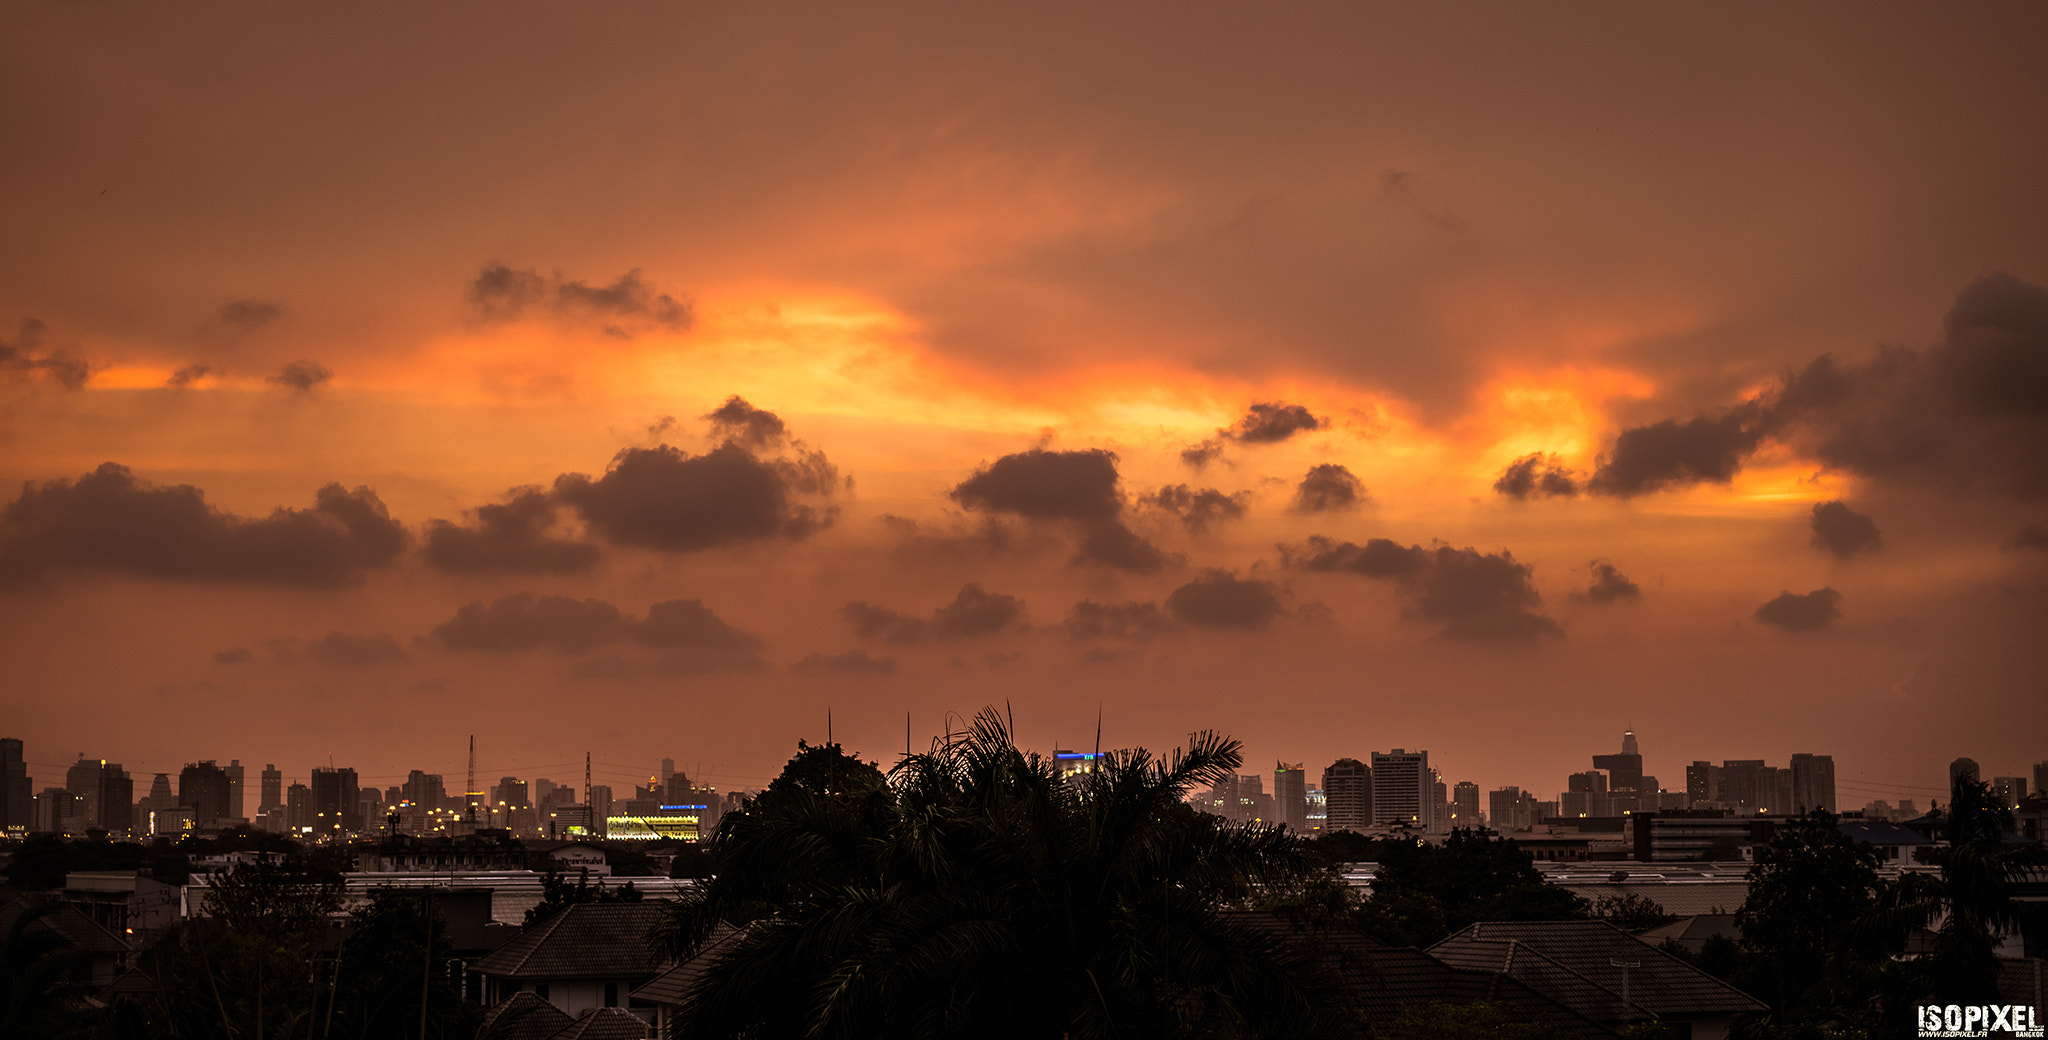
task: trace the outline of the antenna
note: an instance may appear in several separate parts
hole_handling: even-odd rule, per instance
[[[827,745],[833,744],[832,731],[832,719],[831,710],[828,706],[828,721]]]
[[[591,752],[587,750],[586,755],[584,786],[584,803],[587,809],[591,804]]]
[[[473,832],[475,828],[476,820],[477,794],[475,776],[475,749],[474,734],[469,736],[468,773],[466,788],[466,797],[468,812],[468,822]]]

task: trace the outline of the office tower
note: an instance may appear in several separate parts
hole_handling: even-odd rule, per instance
[[[314,825],[314,815],[312,807],[311,790],[307,785],[295,783],[289,787],[285,802],[287,826],[290,831],[295,834],[303,833]]]
[[[71,833],[83,828],[75,822],[80,800],[67,789],[53,787],[46,789],[34,799],[31,827],[36,831],[57,834]]]
[[[134,795],[132,779],[118,763],[102,763],[97,787],[99,803],[98,826],[111,833],[119,834],[133,830]]]
[[[0,833],[24,833],[33,826],[34,798],[32,779],[26,771],[23,741],[12,738],[0,738]]]
[[[2048,791],[2048,761],[2044,761],[2033,766],[2032,789],[2038,794]]]
[[[404,784],[400,787],[398,800],[409,803],[421,810],[428,811],[444,808],[448,800],[443,775],[426,773],[420,770],[411,770]]]
[[[1493,828],[1503,832],[1530,830],[1536,821],[1536,800],[1533,795],[1522,791],[1518,786],[1509,786],[1489,792],[1489,810]]]
[[[1607,775],[1596,769],[1573,774],[1568,777],[1568,789],[1560,797],[1561,815],[1568,817],[1598,817],[1611,815]]]
[[[198,828],[217,827],[219,821],[227,817],[230,803],[230,775],[211,760],[186,765],[180,772],[177,804],[179,808],[191,809],[193,815],[193,825]]]
[[[1952,787],[1965,777],[1974,782],[1979,780],[1981,775],[1978,764],[1972,759],[1967,757],[1959,757],[1952,762],[1949,769]]]
[[[548,805],[554,792],[561,786],[551,779],[543,777],[532,781],[530,788],[531,798],[534,805],[540,807]]]
[[[495,795],[494,803],[504,809],[531,807],[527,782],[520,778],[504,776],[494,790]]]
[[[1991,785],[1994,795],[2008,807],[2015,808],[2027,795],[2027,781],[2025,777],[1994,777]]]
[[[1624,730],[1621,753],[1625,755],[1632,755],[1640,757],[1636,736],[1632,727]]]
[[[1790,761],[1791,811],[1796,814],[1804,814],[1817,809],[1837,811],[1834,764],[1831,756],[1795,753]]]
[[[83,821],[83,827],[97,826],[98,816],[99,780],[106,761],[85,758],[81,753],[80,760],[67,770],[65,788],[78,798],[79,802],[74,811],[74,817]]]
[[[281,771],[273,764],[267,764],[261,774],[261,787],[259,813],[267,813],[271,810],[284,805],[282,779]]]
[[[1306,777],[1301,763],[1289,764],[1282,762],[1276,764],[1274,776],[1274,822],[1284,824],[1296,834],[1308,834]]]
[[[314,768],[311,775],[310,798],[311,825],[318,834],[325,836],[344,835],[361,831],[365,825],[360,809],[360,793],[356,772],[351,768]]]
[[[167,773],[155,773],[149,793],[145,798],[151,811],[161,811],[178,807],[178,801],[173,791],[172,785]]]
[[[593,785],[590,790],[589,802],[594,819],[600,829],[603,820],[612,814],[613,798],[612,788],[608,785]]]
[[[1452,807],[1451,826],[1462,828],[1475,828],[1483,826],[1485,822],[1481,817],[1479,788],[1476,783],[1469,781],[1460,781],[1454,785],[1451,803]]]
[[[1686,799],[1688,807],[1707,807],[1715,800],[1716,786],[1713,766],[1707,761],[1695,761],[1686,768]]]
[[[1371,768],[1357,759],[1343,758],[1324,769],[1322,787],[1325,799],[1325,830],[1330,831],[1363,831],[1373,823],[1373,780]]]
[[[1373,752],[1371,758],[1372,816],[1375,823],[1404,824],[1423,830],[1431,830],[1437,821],[1433,778],[1426,751],[1410,752],[1397,748],[1388,753]]]
[[[227,811],[227,816],[234,819],[247,819],[245,795],[245,771],[238,759],[232,761],[225,770],[229,783],[229,793]]]
[[[1606,771],[1607,777],[1608,804],[1604,810],[1592,815],[1618,815],[1655,808],[1654,804],[1645,806],[1643,798],[1644,782],[1641,757],[1633,729],[1624,732],[1621,754],[1595,755],[1592,759],[1593,768]]]
[[[1309,789],[1306,793],[1306,825],[1309,833],[1321,833],[1327,829],[1327,805],[1326,794],[1321,787]]]
[[[1440,829],[1450,817],[1451,811],[1449,788],[1442,778],[1440,771],[1431,768],[1430,777],[1431,804],[1434,808],[1435,818],[1431,826],[1433,830]]]

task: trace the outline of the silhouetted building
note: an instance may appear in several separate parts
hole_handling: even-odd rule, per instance
[[[31,828],[35,831],[56,834],[65,834],[83,830],[83,824],[77,820],[82,801],[67,789],[54,787],[46,789],[33,800]]]
[[[1373,781],[1371,768],[1357,759],[1343,758],[1324,769],[1322,788],[1325,800],[1325,830],[1330,831],[1363,831],[1373,824]]]
[[[2048,761],[2044,761],[2035,765],[2032,770],[2032,788],[2037,793],[2048,793]]]
[[[229,783],[229,794],[227,810],[227,816],[234,819],[246,819],[245,780],[245,771],[238,759],[232,761],[225,770]]]
[[[1388,753],[1373,752],[1371,758],[1372,796],[1371,812],[1375,823],[1404,824],[1423,830],[1432,830],[1436,823],[1436,810],[1439,799],[1434,790],[1434,781],[1426,751],[1410,752],[1397,748]]]
[[[308,785],[293,783],[287,791],[285,807],[287,824],[290,831],[295,834],[302,834],[310,830],[314,824],[314,816],[311,789]]]
[[[1604,809],[1594,815],[1620,815],[1655,808],[1654,800],[1646,805],[1643,795],[1645,790],[1642,763],[1633,729],[1624,732],[1621,754],[1597,755],[1592,757],[1593,768],[1607,772],[1606,788],[1608,799]]]
[[[1301,763],[1290,764],[1276,763],[1273,794],[1275,822],[1284,824],[1297,834],[1308,834],[1306,779]]]
[[[1981,774],[1979,766],[1973,759],[1966,757],[1959,757],[1952,762],[1949,768],[1952,789],[1955,783],[1965,777],[1972,781],[1977,781],[1981,779]]]
[[[178,801],[167,773],[156,773],[152,782],[150,791],[142,800],[148,812],[154,812],[177,808]]]
[[[311,825],[319,836],[344,835],[361,831],[365,827],[360,805],[361,796],[355,770],[348,768],[314,768],[311,775],[310,795]]]
[[[1614,816],[1609,808],[1608,776],[1597,769],[1571,774],[1568,778],[1568,789],[1560,795],[1561,815],[1569,818]]]
[[[2022,800],[2027,797],[2028,789],[2027,779],[2023,777],[2008,777],[1994,777],[1991,787],[1994,793],[2008,808],[2017,808]]]
[[[1790,764],[1791,800],[1791,811],[1796,814],[1803,814],[1818,809],[1838,811],[1835,787],[1835,767],[1831,756],[1797,753],[1792,756]]]
[[[1475,782],[1461,781],[1454,785],[1451,803],[1452,810],[1450,822],[1452,827],[1471,828],[1482,826],[1484,821],[1481,815],[1479,789]]]
[[[261,774],[259,813],[267,813],[271,810],[284,805],[282,779],[281,771],[273,764],[267,764]]]
[[[34,795],[31,778],[26,770],[23,741],[12,738],[0,738],[0,833],[23,834],[34,825]]]
[[[1489,792],[1489,810],[1492,829],[1503,832],[1531,830],[1536,819],[1537,802],[1533,795],[1525,792],[1516,786],[1509,786]]]
[[[179,807],[191,810],[196,827],[203,828],[217,827],[220,820],[229,817],[231,779],[229,774],[210,760],[184,766],[180,773],[177,802]]]
[[[73,819],[80,821],[73,826],[80,831],[96,827],[115,833],[129,831],[132,825],[133,805],[132,781],[118,763],[82,758],[67,771],[66,788],[80,801]]]

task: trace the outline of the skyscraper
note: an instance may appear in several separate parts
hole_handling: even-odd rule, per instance
[[[1593,756],[1592,763],[1595,769],[1606,771],[1608,797],[1605,807],[1595,815],[1620,815],[1655,808],[1655,804],[1645,805],[1643,797],[1644,785],[1642,761],[1634,731],[1630,729],[1624,731],[1621,753],[1617,754]]]
[[[363,829],[364,823],[360,809],[360,794],[356,772],[351,768],[314,768],[311,775],[310,800],[309,810],[312,816],[310,823],[318,834],[329,836],[358,832]]]
[[[0,738],[0,833],[24,833],[33,826],[34,797],[31,778],[26,771],[23,741],[12,738]]]
[[[1476,828],[1484,825],[1480,809],[1480,792],[1477,784],[1471,781],[1459,781],[1453,786],[1451,826],[1461,828]]]
[[[1791,756],[1790,767],[1792,791],[1791,811],[1796,814],[1803,814],[1818,809],[1837,811],[1834,764],[1831,756],[1797,753]]]
[[[274,764],[267,764],[261,774],[261,787],[259,807],[259,813],[266,813],[285,804],[283,796],[282,774]]]
[[[1281,763],[1276,763],[1274,778],[1274,822],[1283,823],[1296,834],[1308,833],[1306,779],[1302,764]]]
[[[238,759],[232,761],[225,771],[229,782],[227,816],[234,819],[247,819],[245,795],[245,771]]]
[[[1362,831],[1373,823],[1373,781],[1371,768],[1357,759],[1342,758],[1323,771],[1323,789],[1325,796],[1325,830],[1330,831]]]
[[[186,765],[180,772],[178,790],[178,807],[193,810],[193,826],[201,828],[218,826],[219,821],[229,816],[231,777],[211,760]]]
[[[1952,786],[1966,776],[1970,780],[1974,782],[1981,779],[1980,769],[1975,760],[1967,757],[1959,757],[1952,762],[1949,769]]]
[[[1437,797],[1426,751],[1410,752],[1397,748],[1388,753],[1373,752],[1371,758],[1372,817],[1375,823],[1406,824],[1422,830],[1432,830],[1436,822]]]

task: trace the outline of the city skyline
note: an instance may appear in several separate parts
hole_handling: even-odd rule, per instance
[[[1832,754],[1839,787],[1938,797],[1952,758],[2024,771],[2048,721],[2048,147],[2048,82],[2035,73],[2048,9],[1885,7],[1845,33],[1838,12],[1816,9],[1187,10],[1013,9],[605,9],[576,15],[514,3],[495,11],[12,8],[0,13],[8,165],[0,173],[0,717],[37,763],[122,762],[137,787],[198,760],[461,775],[472,734],[487,775],[543,775],[594,750],[615,769],[671,756],[723,786],[760,786],[796,748],[826,735],[882,764],[985,705],[1009,705],[1026,746],[1173,748],[1199,728],[1241,739],[1249,762],[1326,763],[1421,748],[1449,782],[1547,789],[1634,727],[1667,790],[1690,763]]]

